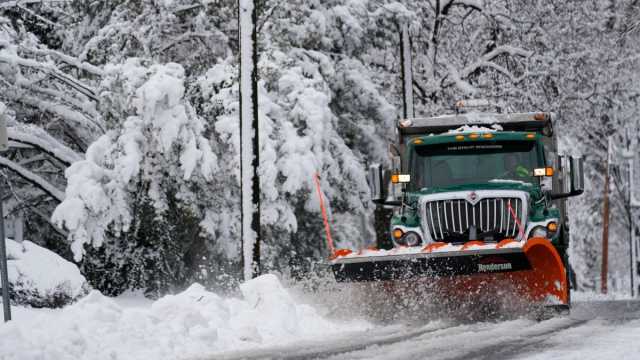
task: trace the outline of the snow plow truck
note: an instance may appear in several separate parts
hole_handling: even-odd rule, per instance
[[[368,171],[373,202],[393,209],[384,239],[378,236],[376,247],[360,250],[338,249],[331,255],[330,264],[337,282],[380,282],[392,285],[397,282],[413,284],[435,285],[450,298],[472,294],[498,296],[499,292],[507,291],[523,302],[562,312],[568,311],[570,303],[568,259],[569,232],[566,199],[583,193],[583,163],[581,158],[558,155],[556,137],[553,130],[553,113],[517,113],[461,112],[466,103],[458,101],[456,113],[437,117],[400,119],[397,125],[397,143],[390,146],[394,162],[393,169],[382,169],[380,165],[372,165]]]

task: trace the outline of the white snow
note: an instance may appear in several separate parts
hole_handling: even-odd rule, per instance
[[[515,359],[593,360],[612,359],[637,359],[640,352],[640,344],[637,340],[640,335],[640,320],[635,320],[625,323],[621,323],[598,319],[584,321],[563,316],[549,320],[540,322],[524,319],[496,322],[477,322],[450,326],[426,332],[421,336],[408,337],[406,341],[400,341],[333,356],[327,359],[426,359],[471,359],[485,357],[489,358],[496,357]]]
[[[63,293],[73,299],[83,294],[88,287],[86,280],[74,263],[69,262],[53,252],[26,240],[22,242],[6,239],[7,253],[8,277],[14,291],[19,292],[28,292],[30,296],[42,299]]]
[[[563,331],[542,345],[540,353],[532,353],[520,358],[533,360],[537,359],[572,360],[578,359],[582,360],[623,359],[637,359],[640,353],[640,319],[624,324],[611,323],[603,320],[594,320],[583,326],[574,328]]]
[[[449,130],[448,133],[453,134],[461,133],[478,132],[482,133],[483,132],[495,132],[503,130],[501,129],[503,128],[499,125],[495,124],[490,127],[486,127],[475,125],[464,125],[456,129]],[[468,115],[470,114],[465,114]]]
[[[72,163],[81,160],[82,156],[53,137],[43,129],[34,125],[20,124],[16,124],[7,128],[9,136],[12,140],[22,144],[31,145],[40,148],[56,157],[56,158],[68,163]],[[0,104],[0,117],[2,115],[1,102]]]
[[[86,279],[80,273],[76,265],[64,259],[55,253],[26,240],[22,242],[6,239],[8,278],[15,296],[14,300],[20,304],[27,304],[35,306],[58,306],[66,302],[71,301],[85,294],[89,288]]]
[[[370,257],[392,255],[407,255],[425,253],[425,246],[416,246],[414,247],[396,247],[388,250],[380,249],[362,249],[340,257],[341,258],[351,258]],[[457,245],[449,243],[433,249],[429,252],[435,253],[459,251],[463,251],[463,245]],[[468,246],[465,250],[483,250],[496,249],[497,243],[488,243],[486,244]],[[525,242],[515,241],[502,246],[501,248],[520,248],[524,246]]]
[[[518,184],[528,186],[533,186],[531,183],[523,181],[518,180],[506,179],[493,179],[488,181],[490,182],[488,183],[505,183]]]
[[[187,359],[234,349],[248,349],[272,345],[294,343],[302,339],[332,336],[339,337],[342,332],[364,331],[372,326],[364,321],[337,322],[325,319],[311,306],[298,303],[283,287],[274,275],[264,275],[240,285],[243,298],[224,298],[206,290],[200,285],[194,284],[182,293],[166,296],[154,302],[143,299],[136,293],[128,293],[121,298],[107,298],[95,290],[77,303],[58,310],[43,311],[18,307],[14,309],[14,321],[0,325],[0,359],[59,359]]]
[[[606,294],[599,293],[587,291],[574,291],[571,293],[572,301],[581,302],[607,301],[616,300],[621,300],[630,299],[630,294],[627,292],[623,293],[619,292],[610,292]]]

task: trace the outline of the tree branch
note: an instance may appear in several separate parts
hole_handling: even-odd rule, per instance
[[[66,166],[68,166],[77,161],[82,160],[82,156],[58,141],[43,130],[35,127],[25,128],[15,127],[8,127],[8,138],[13,141],[22,144],[28,145],[50,156],[59,161]]]
[[[82,83],[78,80],[62,72],[50,64],[46,63],[42,63],[35,60],[22,58],[22,57],[15,55],[4,54],[0,51],[0,62],[10,65],[16,64],[22,66],[36,69],[45,73],[61,81],[84,95],[97,102],[96,90]]]
[[[64,201],[65,195],[62,191],[58,189],[49,182],[43,178],[27,169],[12,161],[4,157],[0,156],[0,166],[2,166],[13,171],[22,178],[36,187],[40,189],[48,195],[60,202]]]
[[[78,59],[55,50],[49,49],[37,49],[21,46],[20,49],[26,52],[31,53],[35,55],[46,56],[50,56],[59,60],[60,61],[97,76],[104,76],[104,72],[102,69],[87,62],[81,61]]]

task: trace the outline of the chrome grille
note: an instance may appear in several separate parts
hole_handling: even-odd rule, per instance
[[[489,197],[480,199],[477,203],[473,204],[465,199],[432,200],[424,202],[424,221],[432,240],[448,242],[461,242],[468,241],[471,226],[476,228],[477,239],[481,240],[492,237],[495,241],[510,237],[514,238],[518,237],[519,227],[509,208],[509,203],[520,224],[524,226],[526,219],[525,203],[521,197]]]

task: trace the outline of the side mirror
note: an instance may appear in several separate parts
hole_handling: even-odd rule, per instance
[[[572,178],[571,173],[570,158],[567,156],[559,156],[559,160],[561,175],[560,179],[561,183],[561,190],[562,194],[567,194],[571,192],[571,180]]]
[[[368,177],[371,194],[371,198],[373,202],[383,202],[386,198],[386,185],[384,182],[383,170],[380,164],[372,164],[369,169]]]
[[[560,172],[560,183],[561,193],[551,194],[551,198],[557,199],[580,195],[584,190],[584,178],[583,159],[578,157],[563,156],[559,156],[558,161]]]
[[[584,176],[583,159],[580,157],[570,157],[571,179],[571,193],[578,195],[583,193],[584,189]]]

